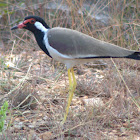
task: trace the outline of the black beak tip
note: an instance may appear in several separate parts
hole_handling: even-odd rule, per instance
[[[18,26],[15,26],[10,29],[12,30],[18,29]]]

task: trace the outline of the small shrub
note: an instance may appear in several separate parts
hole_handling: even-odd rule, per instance
[[[6,100],[1,108],[0,113],[0,132],[4,131],[3,130],[6,117],[6,113],[8,110],[8,102]]]

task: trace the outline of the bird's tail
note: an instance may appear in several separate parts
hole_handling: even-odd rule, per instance
[[[132,54],[127,56],[126,58],[138,60],[140,60],[140,52],[135,52]]]

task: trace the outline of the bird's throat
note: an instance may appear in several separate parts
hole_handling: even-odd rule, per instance
[[[49,57],[51,57],[44,43],[44,39],[45,33],[48,33],[46,32],[42,32],[41,30],[37,30],[34,34],[34,35],[39,46]]]

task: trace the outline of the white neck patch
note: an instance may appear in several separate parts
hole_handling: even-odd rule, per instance
[[[35,25],[37,29],[42,30],[40,31],[44,32],[48,31],[48,29],[44,27],[42,23],[38,22],[35,22],[34,26]]]

